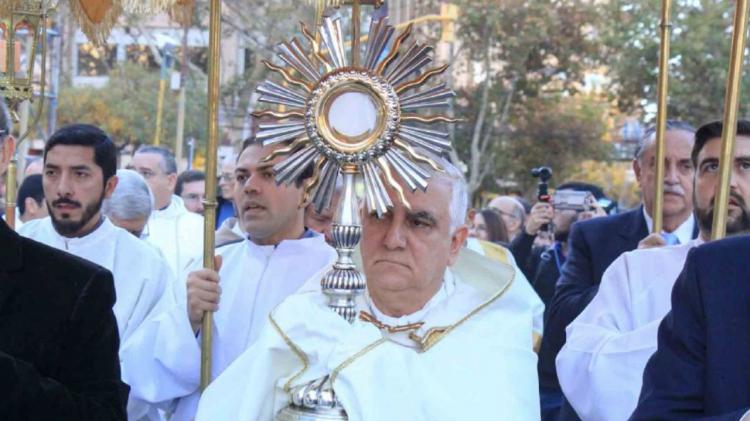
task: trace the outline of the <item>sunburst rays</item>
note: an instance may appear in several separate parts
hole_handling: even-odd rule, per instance
[[[369,40],[360,59],[361,67],[350,67],[350,58],[347,54],[340,18],[324,18],[318,32],[318,39],[302,24],[302,33],[311,50],[305,51],[298,38],[277,45],[277,54],[286,67],[265,62],[266,66],[285,80],[286,86],[269,80],[258,85],[259,101],[286,107],[285,112],[266,110],[253,113],[265,122],[259,126],[257,137],[265,145],[290,142],[289,146],[275,151],[267,160],[283,155],[284,159],[274,165],[276,183],[290,184],[310,167],[314,166],[313,176],[305,183],[305,195],[318,211],[329,207],[336,188],[336,179],[343,166],[355,166],[363,178],[366,202],[369,210],[381,216],[394,206],[385,186],[390,186],[408,207],[401,184],[395,179],[395,174],[409,190],[426,190],[430,173],[423,164],[439,171],[439,166],[417,149],[440,155],[451,149],[448,133],[429,127],[434,124],[451,123],[456,121],[442,114],[423,116],[417,113],[425,109],[447,107],[454,93],[443,83],[423,88],[428,82],[445,71],[448,66],[430,67],[432,48],[413,41],[404,48],[411,34],[411,25],[397,35],[385,18],[370,22]],[[371,90],[387,117],[373,140],[356,151],[346,147],[346,141],[332,140],[330,131],[322,131],[318,125],[321,98],[325,98],[340,80],[353,80]]]

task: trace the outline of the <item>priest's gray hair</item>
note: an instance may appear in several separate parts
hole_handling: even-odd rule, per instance
[[[467,182],[461,170],[444,158],[425,151],[421,149],[416,149],[419,153],[433,160],[444,171],[440,172],[436,172],[432,167],[421,164],[419,164],[433,175],[427,183],[437,178],[443,178],[451,184],[451,197],[449,206],[450,222],[450,231],[452,235],[457,228],[465,225],[469,199]]]
[[[116,174],[118,179],[118,183],[111,197],[103,202],[103,213],[107,216],[112,216],[116,218],[125,220],[148,219],[154,206],[154,196],[145,180],[140,174],[135,171],[126,169],[119,169]]]

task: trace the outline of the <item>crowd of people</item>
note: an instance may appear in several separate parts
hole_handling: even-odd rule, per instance
[[[98,127],[78,123],[60,128],[46,140],[42,157],[28,163],[18,190],[16,232],[0,222],[0,414],[0,419],[143,420],[270,420],[290,403],[313,407],[335,392],[330,408],[343,407],[351,420],[422,419],[595,420],[750,419],[750,369],[741,351],[750,343],[750,288],[742,267],[750,236],[711,242],[723,124],[716,121],[696,129],[683,122],[669,121],[665,137],[663,232],[653,234],[656,175],[655,132],[647,131],[632,163],[642,194],[642,204],[634,209],[613,213],[600,186],[570,180],[555,187],[555,193],[530,204],[518,196],[497,196],[483,208],[469,210],[467,186],[462,173],[443,157],[432,157],[444,170],[433,173],[427,191],[386,188],[393,199],[403,195],[383,217],[362,207],[361,244],[350,260],[361,269],[368,288],[355,301],[357,316],[351,324],[329,309],[319,282],[338,260],[331,228],[344,185],[337,183],[331,206],[318,212],[307,200],[304,185],[312,168],[290,184],[276,184],[272,166],[283,158],[263,159],[287,144],[264,145],[252,137],[243,142],[238,155],[225,158],[217,175],[216,255],[213,269],[203,266],[206,174],[196,170],[179,171],[174,155],[166,148],[142,145],[122,169],[113,139]],[[738,121],[726,230],[731,237],[750,231],[750,121]],[[213,313],[212,382],[205,391],[200,388],[202,322],[207,311]],[[5,172],[14,147],[7,110],[0,109],[0,174]]]

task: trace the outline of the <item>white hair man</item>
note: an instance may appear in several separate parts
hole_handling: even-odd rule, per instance
[[[517,269],[475,255],[485,267],[468,277],[452,266],[457,260],[468,233],[465,218],[467,207],[466,185],[460,172],[447,162],[439,160],[447,172],[434,174],[426,192],[404,193],[412,208],[397,202],[387,216],[363,215],[361,253],[362,265],[367,284],[366,292],[356,300],[358,316],[351,325],[328,308],[319,286],[320,274],[313,276],[300,292],[291,296],[272,312],[261,338],[204,392],[197,416],[198,420],[230,419],[237,420],[269,419],[290,402],[290,390],[330,374],[336,396],[352,420],[424,419],[437,420],[476,419],[503,419],[526,420],[539,418],[538,386],[532,340],[534,320],[543,312],[543,306]]]
[[[557,373],[565,396],[582,419],[619,420],[628,418],[636,407],[644,376],[643,371],[649,358],[657,349],[657,331],[662,320],[671,308],[670,299],[675,282],[683,268],[687,256],[691,249],[711,239],[714,201],[719,180],[718,173],[721,146],[722,122],[716,121],[704,125],[697,130],[691,156],[694,171],[692,187],[694,209],[700,236],[684,244],[626,252],[614,261],[605,272],[597,293],[589,305],[566,329],[567,341],[557,357]],[[731,179],[726,231],[728,235],[747,234],[750,230],[750,211],[747,206],[750,201],[750,121],[740,119],[737,124],[737,135]],[[666,419],[663,415],[652,419]]]
[[[526,215],[525,209],[522,203],[517,198],[510,196],[500,196],[491,200],[487,207],[497,210],[500,213],[507,230],[509,239],[511,240],[517,236],[524,227]]]
[[[148,223],[149,232],[148,241],[159,248],[175,274],[179,274],[192,260],[201,257],[203,249],[203,217],[193,212],[189,212],[181,198],[174,194],[177,178],[177,167],[174,155],[167,149],[155,146],[142,146],[136,151],[128,168],[136,171],[145,179],[155,198],[154,210]]]
[[[144,231],[153,209],[154,197],[148,185],[140,174],[135,171],[126,169],[119,169],[116,174],[119,181],[110,198],[103,202],[103,212],[114,225],[126,230],[138,238],[145,238],[148,233]]]

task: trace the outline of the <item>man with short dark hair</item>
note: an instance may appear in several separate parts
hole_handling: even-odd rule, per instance
[[[48,216],[48,211],[44,201],[44,194],[42,184],[42,176],[39,174],[34,174],[26,177],[19,188],[17,198],[17,204],[19,212],[19,218],[16,222],[17,229],[20,229],[23,224],[34,219],[40,219]]]
[[[235,193],[240,222],[246,235],[217,248],[217,270],[204,269],[202,261],[196,261],[164,295],[157,314],[143,325],[122,348],[123,378],[132,387],[131,396],[173,413],[170,420],[185,421],[194,419],[200,392],[199,388],[201,323],[206,311],[214,312],[212,377],[216,377],[233,362],[236,357],[256,341],[270,311],[314,274],[333,261],[336,254],[325,242],[323,236],[304,227],[303,180],[311,175],[310,169],[289,185],[276,185],[272,166],[283,158],[277,157],[269,162],[263,159],[285,144],[265,145],[251,139],[244,144],[235,169]]]
[[[139,240],[126,231],[113,225],[102,213],[102,202],[110,197],[117,184],[116,170],[117,148],[107,134],[96,126],[83,124],[74,124],[59,129],[47,140],[44,152],[43,186],[46,204],[49,209],[49,217],[29,222],[19,231],[22,235],[94,262],[113,272],[117,299],[113,309],[118,322],[120,336],[123,342],[148,315],[164,291],[167,283],[172,282],[172,275],[163,258],[153,248]]]
[[[0,354],[0,418],[7,420],[126,420],[125,405],[129,388],[120,380],[117,326],[111,306],[116,302],[111,272],[86,260],[19,236],[0,219]],[[13,152],[14,140],[10,134],[10,119],[4,103],[0,101],[0,176],[4,175]]]
[[[640,386],[640,400],[630,419],[636,420],[699,419],[724,420],[747,420],[750,416],[750,368],[747,363],[746,351],[750,345],[750,315],[748,311],[750,292],[747,273],[744,269],[750,247],[747,235],[714,242],[683,252],[684,265],[677,265],[671,276],[653,280],[655,285],[643,296],[647,301],[659,303],[654,316],[644,311],[636,315],[641,321],[654,320],[647,325],[649,350],[654,353],[646,363],[647,354],[640,356],[641,367],[645,364],[645,370],[635,386]],[[711,235],[715,194],[720,181],[719,164],[722,148],[722,122],[717,121],[703,126],[696,133],[696,144],[692,154],[696,169],[696,217],[701,229],[701,240],[708,241]],[[727,235],[746,234],[750,228],[750,121],[739,119],[730,179],[726,226]],[[633,405],[639,388],[633,388]],[[665,262],[663,258],[658,260],[662,269]]]
[[[598,292],[590,304],[568,327],[566,333],[567,340],[557,359],[558,374],[566,396],[576,411],[583,419],[610,420],[624,420],[631,414],[637,403],[643,376],[643,370],[649,357],[656,349],[657,327],[670,308],[669,298],[674,283],[683,267],[688,251],[711,239],[713,208],[718,182],[718,162],[721,151],[721,122],[716,121],[698,128],[691,156],[695,168],[694,183],[694,208],[700,231],[700,237],[685,244],[626,252],[613,262],[604,274]],[[750,210],[746,207],[750,199],[750,122],[740,120],[737,125],[736,156],[730,187],[730,204],[727,214],[727,235],[737,235],[750,231]]]
[[[203,217],[187,210],[182,198],[174,194],[177,177],[177,167],[174,155],[168,150],[162,147],[152,146],[141,146],[135,153],[132,160],[127,168],[134,170],[141,174],[150,187],[155,199],[154,209],[148,223],[149,231],[148,241],[160,249],[164,257],[175,275],[179,275],[193,259],[198,259],[202,256],[203,246]]]
[[[191,212],[203,215],[204,211],[203,201],[205,200],[205,175],[202,171],[194,170],[187,170],[180,174],[177,178],[175,189],[175,194],[182,199],[187,209]]]

